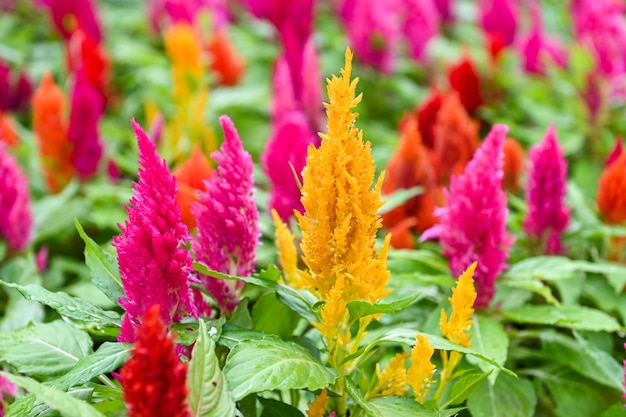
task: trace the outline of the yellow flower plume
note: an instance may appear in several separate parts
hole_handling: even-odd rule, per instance
[[[292,287],[296,289],[303,289],[304,284],[301,273],[298,269],[297,264],[298,264],[297,251],[294,241],[294,236],[291,232],[288,227],[281,219],[276,210],[272,210],[272,215],[276,229],[275,234],[276,244],[278,251],[278,255],[285,281]]]
[[[406,360],[410,355],[407,353],[399,353],[391,359],[384,371],[381,371],[380,364],[376,365],[377,382],[370,394],[367,398],[373,398],[381,396],[401,396],[408,390],[405,386],[407,381],[407,373],[404,367]]]
[[[469,340],[470,336],[467,332],[473,323],[472,318],[474,311],[473,307],[476,295],[473,278],[473,274],[478,263],[474,262],[459,278],[456,287],[452,289],[452,297],[449,298],[452,308],[452,312],[449,321],[444,309],[442,309],[440,323],[441,330],[444,336],[449,340],[464,347],[470,347],[471,344]]]
[[[416,401],[422,404],[431,384],[435,368],[431,361],[434,351],[427,337],[420,335],[416,335],[416,343],[411,352],[411,366],[407,372],[407,383],[414,391]]]
[[[307,411],[307,417],[324,417],[328,401],[327,389],[323,389],[319,396],[315,398],[313,402],[309,404]]]
[[[333,76],[327,83],[329,103],[325,103],[328,117],[328,134],[320,134],[322,141],[319,149],[309,146],[306,166],[303,171],[302,203],[306,214],[295,213],[302,232],[302,244],[303,260],[310,272],[305,275],[307,286],[323,300],[328,298],[339,274],[345,279],[343,293],[344,301],[361,300],[374,302],[390,293],[385,289],[390,275],[387,269],[387,253],[389,245],[389,235],[385,240],[380,253],[376,254],[376,232],[381,226],[381,217],[376,213],[383,203],[381,197],[382,174],[374,184],[376,170],[371,152],[371,144],[363,142],[362,131],[355,126],[357,114],[351,111],[360,101],[362,96],[354,97],[358,78],[350,81],[352,54],[348,48],[345,55],[345,66],[340,77]]]
[[[172,61],[173,69],[174,99],[178,103],[184,102],[193,92],[193,86],[189,85],[191,81],[198,84],[202,75],[201,55],[202,51],[200,42],[194,29],[188,23],[177,23],[168,29],[164,35],[166,52]]]

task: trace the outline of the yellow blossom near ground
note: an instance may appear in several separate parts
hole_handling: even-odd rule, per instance
[[[302,289],[304,286],[300,271],[298,271],[298,256],[296,247],[294,243],[295,238],[285,223],[281,219],[276,210],[272,210],[272,215],[276,229],[275,234],[276,245],[279,259],[285,281],[292,287],[296,289]]]
[[[407,353],[399,353],[392,358],[384,371],[381,371],[380,364],[376,365],[377,382],[373,389],[370,392],[369,398],[373,398],[381,396],[401,396],[408,390],[405,386],[407,381],[407,374],[405,368],[404,368],[406,360],[410,355]]]
[[[473,306],[476,298],[476,293],[474,285],[473,274],[478,263],[474,262],[459,278],[456,287],[452,289],[452,297],[448,298],[452,307],[452,311],[449,322],[445,310],[442,309],[440,323],[440,327],[443,334],[447,339],[462,346],[467,347],[471,346],[469,333],[467,333],[473,322],[471,319],[474,312]]]
[[[307,411],[307,417],[324,417],[328,401],[327,389],[323,389],[319,396],[315,398],[313,402],[309,404]]]
[[[435,368],[431,361],[435,349],[430,344],[428,338],[422,335],[416,335],[416,343],[413,348],[411,354],[411,359],[412,363],[407,373],[407,383],[414,391],[416,401],[422,404],[431,384]]]

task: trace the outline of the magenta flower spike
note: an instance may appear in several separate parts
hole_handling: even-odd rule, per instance
[[[2,376],[0,376],[0,417],[5,415],[5,410],[3,405],[7,395],[16,396],[18,391],[17,386],[12,383]]]
[[[424,62],[426,58],[425,50],[429,41],[439,33],[440,21],[440,17],[433,0],[401,0],[401,10],[400,15],[402,22],[402,30],[408,44],[410,54],[412,58],[420,62]]]
[[[140,167],[138,173],[139,181],[134,183],[133,196],[127,209],[129,218],[124,225],[120,227],[122,234],[113,238],[113,246],[117,249],[118,260],[125,297],[120,302],[126,312],[123,318],[121,332],[117,340],[121,342],[135,342],[135,330],[141,323],[142,318],[150,307],[156,304],[160,304],[160,319],[167,325],[189,314],[196,316],[196,309],[191,300],[191,293],[189,284],[192,274],[192,260],[190,254],[184,247],[189,237],[187,226],[181,221],[181,211],[176,201],[177,181],[167,167],[165,160],[160,158],[153,143],[133,118],[131,122],[138,142]]]
[[[224,132],[224,141],[219,151],[213,152],[212,157],[217,163],[217,169],[211,177],[204,181],[206,191],[200,193],[200,199],[191,209],[197,223],[197,236],[192,241],[191,246],[197,260],[207,265],[210,269],[237,276],[250,276],[254,270],[256,263],[255,247],[259,245],[258,213],[254,199],[254,183],[253,174],[254,166],[250,154],[245,151],[232,121],[226,116],[220,116],[220,123]],[[238,303],[242,281],[227,281],[201,275],[202,283],[224,312],[232,312]]]
[[[14,71],[0,58],[0,112],[14,112],[23,111],[28,109],[33,91],[32,85],[26,73],[23,71],[18,74]]]
[[[395,64],[395,50],[400,38],[397,22],[397,16],[400,5],[399,0],[380,1],[376,0],[343,0],[340,4],[340,16],[355,55],[360,61],[388,74],[393,71]]]
[[[513,0],[480,0],[479,6],[480,21],[485,33],[498,40],[502,45],[507,46],[512,44],[515,39],[518,17],[518,13]]]
[[[487,308],[494,295],[496,278],[504,270],[509,248],[514,243],[514,238],[506,233],[506,218],[508,214],[506,195],[502,187],[504,158],[503,147],[508,129],[505,125],[496,124],[476,152],[462,174],[451,179],[449,190],[444,191],[446,203],[445,207],[438,209],[435,214],[439,217],[439,224],[424,232],[420,239],[423,240],[438,236],[443,249],[443,254],[449,259],[452,275],[458,276],[470,265],[477,260],[478,264],[474,277],[477,287],[476,308]]]
[[[103,151],[99,133],[99,122],[104,110],[104,102],[102,96],[95,87],[91,85],[84,72],[80,71],[75,74],[75,80],[72,93],[72,99],[68,135],[68,139],[73,145],[71,160],[74,167],[82,180],[86,180],[97,172]]]
[[[528,211],[523,223],[524,229],[529,237],[543,248],[547,254],[559,254],[562,250],[560,236],[567,226],[569,219],[569,210],[565,206],[567,171],[567,162],[559,145],[555,129],[552,124],[548,129],[542,141],[530,149],[529,156],[531,164],[529,171],[526,200],[528,205]]]
[[[93,39],[96,43],[100,43],[102,39],[102,30],[92,0],[36,0],[39,4],[49,9],[49,12],[52,18],[53,23],[61,35],[67,40],[69,40],[74,30],[80,28],[86,33],[89,38]]]
[[[454,17],[452,10],[453,4],[453,0],[434,0],[435,5],[442,20],[448,22],[453,21]]]
[[[568,57],[567,51],[557,42],[546,38],[543,29],[541,7],[537,1],[530,2],[530,9],[532,22],[531,31],[520,43],[521,55],[523,63],[523,68],[527,73],[543,74],[545,71],[545,63],[546,59],[550,59],[559,66],[563,68],[567,65]]]
[[[30,242],[33,234],[33,222],[27,177],[23,173],[16,160],[9,154],[6,143],[0,137],[0,237],[5,239],[11,252],[20,252],[25,250]]]

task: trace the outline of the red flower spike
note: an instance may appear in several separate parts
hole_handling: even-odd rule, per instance
[[[600,177],[599,182],[597,198],[598,209],[603,216],[605,224],[620,224],[626,221],[626,153],[622,152],[619,157],[610,164],[604,171]]]
[[[209,41],[208,50],[211,55],[211,68],[216,76],[218,84],[226,86],[232,86],[238,84],[244,74],[245,64],[244,60],[237,52],[234,46],[223,31],[217,31]]]
[[[131,357],[121,370],[121,382],[124,392],[124,400],[128,409],[128,417],[190,417],[191,413],[186,402],[188,391],[186,384],[187,365],[180,362],[176,350],[173,336],[168,335],[166,327],[159,318],[160,306],[155,304],[146,313],[142,323],[137,329],[137,338]]]
[[[462,103],[468,113],[474,112],[477,108],[483,104],[483,100],[480,89],[480,81],[475,67],[469,55],[466,54],[457,64],[451,67],[448,73],[448,78],[451,89],[457,92]]]
[[[520,180],[524,170],[525,152],[521,145],[513,138],[507,138],[504,144],[503,150],[504,152],[504,172],[503,185],[506,190],[515,191],[521,190]]]

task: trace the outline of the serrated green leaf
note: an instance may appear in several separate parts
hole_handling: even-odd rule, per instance
[[[372,399],[368,402],[370,406],[376,410],[379,416],[384,417],[448,417],[457,415],[464,408],[459,408],[439,411],[427,408],[413,400],[403,397],[380,397]]]
[[[507,358],[509,343],[508,337],[501,323],[489,317],[483,316],[481,313],[474,315],[474,322],[469,331],[471,335],[470,341],[475,349],[485,356],[491,358],[500,365],[503,366]],[[488,378],[492,385],[498,376],[499,370],[497,367],[474,356],[468,354],[467,358],[469,362],[476,365],[485,372],[492,371]]]
[[[491,371],[483,373],[471,373],[465,374],[459,378],[454,380],[453,383],[452,388],[446,397],[441,408],[445,408],[452,405],[460,404],[473,394],[474,392],[489,375],[490,375]]]
[[[188,402],[194,417],[235,417],[235,404],[227,385],[226,380],[219,366],[219,362],[215,352],[215,344],[208,334],[204,321],[200,319],[199,323],[198,338],[192,352],[192,356],[188,366],[187,381],[189,388]]]
[[[21,373],[36,377],[45,377],[58,375],[68,371],[80,360],[92,352],[92,341],[88,334],[60,320],[49,323],[32,323],[25,327],[8,333],[4,333],[0,339],[0,361],[5,362],[16,368]]]
[[[82,299],[71,296],[61,291],[55,292],[51,292],[39,285],[22,285],[4,282],[0,280],[0,284],[17,289],[23,295],[26,300],[35,301],[48,306],[55,310],[62,316],[87,323],[95,324],[101,327],[121,327],[121,317],[117,312],[111,311],[106,311]]]
[[[64,392],[48,386],[28,377],[14,375],[6,372],[0,372],[0,374],[13,383],[28,391],[32,394],[39,400],[45,403],[52,408],[59,411],[65,417],[106,417],[99,412],[86,402],[78,399]]]
[[[90,268],[92,281],[114,304],[119,304],[119,300],[124,297],[123,287],[116,259],[110,253],[103,251],[101,247],[87,235],[77,219],[74,219],[75,226],[80,236],[85,243],[84,255],[86,264]]]
[[[372,304],[365,301],[352,301],[347,304],[347,306],[349,313],[349,320],[351,324],[360,318],[365,316],[386,313],[394,313],[403,310],[420,299],[424,295],[421,293],[417,293],[410,296],[388,303],[380,303]]]
[[[534,389],[532,384],[529,380],[517,379],[505,374],[500,374],[494,384],[484,381],[472,395],[468,398],[467,405],[473,417],[533,417],[535,413],[535,409],[537,401]]]
[[[269,338],[262,340],[252,339],[243,341],[234,346],[227,359],[224,369],[228,384],[236,401],[251,393],[280,389],[306,389],[313,391],[326,387],[333,383],[338,375],[335,370],[325,367],[304,348],[296,344],[283,341],[277,338]]]
[[[501,313],[508,319],[515,322],[522,323],[541,324],[580,330],[601,331],[613,332],[621,329],[621,327],[615,319],[602,311],[583,306],[574,305],[560,306],[560,307],[548,305],[536,306],[538,305],[529,305],[509,310],[502,310]]]

